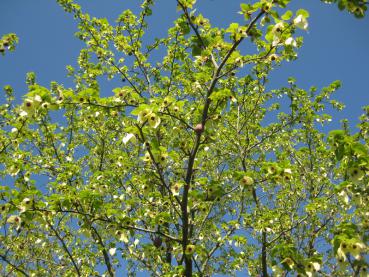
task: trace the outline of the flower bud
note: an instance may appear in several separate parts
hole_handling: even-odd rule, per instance
[[[197,134],[201,134],[204,130],[204,128],[203,124],[200,123],[195,126],[194,130]]]

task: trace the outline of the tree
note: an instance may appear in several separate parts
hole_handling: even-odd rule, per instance
[[[299,276],[367,276],[368,206],[368,187],[369,157],[368,153],[369,107],[365,107],[358,133],[351,134],[347,122],[338,130],[326,134],[318,131],[317,124],[325,124],[332,118],[326,113],[327,105],[340,110],[344,105],[329,98],[340,86],[339,80],[319,90],[313,87],[308,91],[298,87],[292,76],[285,87],[270,91],[266,88],[270,71],[284,60],[295,60],[303,38],[296,36],[299,29],[307,30],[309,14],[306,10],[291,11],[286,8],[290,0],[264,1],[241,5],[240,13],[244,16],[245,24],[231,23],[227,29],[213,27],[208,19],[195,10],[195,0],[178,0],[178,17],[165,38],[157,38],[153,44],[147,44],[143,38],[154,1],[144,0],[140,14],[135,15],[129,10],[123,11],[114,27],[105,19],[92,18],[70,0],[58,0],[59,4],[79,22],[78,38],[87,44],[78,57],[79,69],[68,67],[69,75],[74,77],[76,86],[70,89],[53,81],[48,88],[37,83],[35,74],[30,72],[26,79],[29,89],[21,105],[16,104],[11,86],[5,87],[6,101],[0,106],[1,128],[0,160],[2,169],[1,175],[8,184],[1,187],[1,220],[2,226],[0,255],[2,273],[29,276],[94,276],[99,275],[114,276],[124,264],[130,274],[143,270],[155,276],[210,276],[217,273],[229,275],[246,270],[252,276],[285,276],[290,273]],[[123,85],[115,89],[110,97],[101,97],[98,76],[110,79],[119,75]],[[359,17],[365,14],[367,1],[339,1],[339,8],[345,8]],[[13,33],[3,38],[1,44],[13,51],[17,38]],[[238,46],[245,43],[256,46],[254,53],[242,54]],[[155,55],[163,55],[159,63]]]

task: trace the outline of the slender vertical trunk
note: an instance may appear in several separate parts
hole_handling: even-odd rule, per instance
[[[182,242],[183,252],[185,263],[185,276],[187,277],[191,277],[192,275],[192,258],[189,256],[185,255],[185,253],[186,248],[188,244],[189,236],[189,216],[187,208],[188,204],[188,191],[190,186],[189,182],[185,185],[182,203],[182,225],[183,223],[182,232]]]
[[[166,258],[166,264],[167,262],[170,266],[171,264],[172,256],[171,251],[167,249]]]
[[[168,239],[166,242],[166,251],[165,258],[166,264],[167,262],[170,266],[171,265],[172,257],[171,247],[172,247],[170,242]],[[164,226],[166,234],[167,233],[169,233],[169,223],[165,223]]]
[[[192,258],[187,256],[185,258],[185,276],[187,277],[191,277],[192,275]]]
[[[266,233],[264,229],[262,232],[262,276],[264,277],[268,277],[267,266],[267,251],[266,253],[267,248],[266,244],[267,242],[266,237]]]
[[[200,143],[201,133],[197,133],[196,140],[193,150],[192,150],[189,158],[187,172],[185,180],[186,185],[184,187],[184,191],[182,197],[182,208],[181,206],[182,214],[182,239],[183,255],[185,255],[185,251],[189,241],[190,231],[189,219],[188,206],[188,195],[193,175],[193,170],[194,162]],[[192,277],[192,257],[186,255],[184,259],[185,261],[185,277]]]

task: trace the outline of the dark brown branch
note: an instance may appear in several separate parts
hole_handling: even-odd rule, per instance
[[[17,266],[13,264],[13,263],[8,260],[6,256],[0,254],[0,258],[9,265],[15,270],[23,274],[23,275],[28,277],[29,275],[23,270]]]
[[[66,252],[70,259],[75,269],[78,276],[82,276],[81,275],[80,271],[74,259],[72,254],[69,250],[63,239],[58,232],[49,221],[48,224],[51,229],[62,245],[63,248],[65,252]]]
[[[185,180],[186,185],[185,185],[182,197],[182,224],[183,222],[182,231],[182,244],[183,252],[185,263],[185,273],[186,277],[192,277],[192,259],[184,254],[187,245],[189,240],[189,217],[187,209],[188,203],[188,195],[194,171],[193,167],[197,152],[199,148],[201,140],[202,132],[196,133],[196,138],[195,143],[189,156],[186,175]],[[220,75],[222,70],[226,63],[238,46],[243,40],[243,37],[236,41],[228,52],[223,59],[219,66],[216,65],[212,80],[208,89],[202,114],[202,118],[201,123],[203,128],[205,128],[206,120],[207,122],[208,113],[211,101],[210,97],[215,88]],[[260,12],[249,24],[247,28],[246,33],[248,34],[251,29],[261,17],[264,13],[264,11],[260,11]],[[177,1],[182,8],[187,18],[188,18],[188,14],[186,9],[180,1]],[[198,29],[194,28],[196,34]],[[197,34],[200,40],[202,37]]]
[[[97,231],[96,228],[91,225],[91,229],[97,238],[98,242],[102,248],[103,255],[104,259],[106,265],[110,276],[113,277],[115,276],[113,271],[112,264],[111,264],[108,252],[107,252],[104,244],[101,237]]]

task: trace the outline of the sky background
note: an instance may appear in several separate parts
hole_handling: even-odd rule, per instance
[[[348,118],[354,125],[358,123],[358,116],[362,113],[361,108],[365,105],[369,105],[369,16],[363,19],[357,19],[346,12],[340,12],[336,6],[328,5],[316,0],[294,0],[291,5],[291,9],[304,8],[310,12],[308,33],[299,33],[305,36],[305,44],[299,52],[299,57],[297,61],[285,63],[271,74],[270,88],[277,88],[287,85],[287,79],[290,75],[295,77],[299,86],[306,89],[313,85],[320,88],[337,79],[342,81],[343,87],[335,94],[335,98],[342,101],[346,104],[346,109],[340,113],[334,113],[333,121],[325,130],[340,128],[339,119]],[[7,53],[5,57],[0,56],[0,87],[12,85],[19,100],[27,91],[25,77],[27,72],[34,71],[37,75],[37,82],[47,87],[51,81],[56,81],[66,87],[73,86],[72,79],[66,76],[65,66],[70,64],[75,66],[78,54],[83,45],[74,35],[77,30],[77,23],[70,14],[65,13],[61,7],[53,0],[0,0],[0,36],[12,32],[19,36],[20,41],[15,52]],[[197,10],[211,20],[213,26],[226,27],[233,21],[242,22],[243,18],[238,13],[240,3],[249,1],[229,0],[198,0]],[[137,12],[140,1],[134,0],[80,0],[83,10],[97,17],[105,17],[112,23],[124,9],[130,8]],[[145,37],[150,41],[155,37],[165,36],[167,29],[178,15],[175,0],[158,0],[152,15],[148,21],[151,28]],[[105,95],[112,95],[111,89],[117,86],[115,82],[103,81],[101,87]],[[242,52],[247,51],[246,47],[241,46]],[[4,99],[1,92],[0,103]]]

